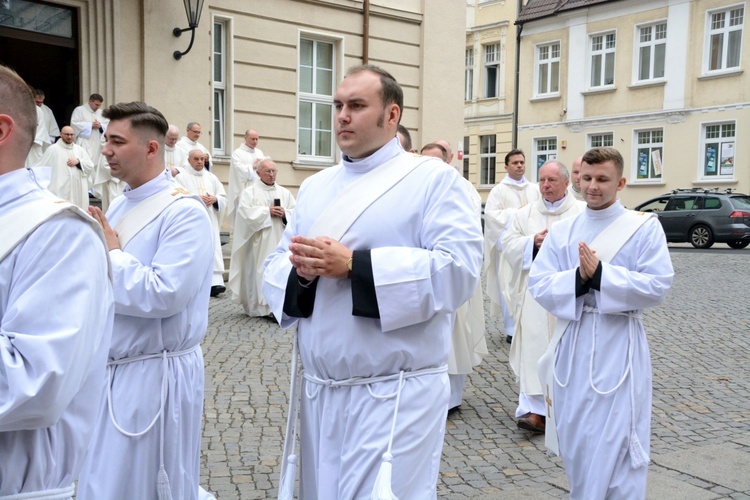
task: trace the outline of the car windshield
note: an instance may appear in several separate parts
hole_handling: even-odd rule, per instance
[[[732,196],[730,198],[733,206],[737,209],[750,210],[750,196]]]

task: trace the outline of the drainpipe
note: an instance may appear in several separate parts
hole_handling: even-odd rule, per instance
[[[369,21],[370,17],[369,0],[364,0],[363,3],[363,52],[362,54],[363,64],[368,64],[369,58]]]
[[[518,117],[519,95],[520,65],[520,54],[521,36],[523,29],[523,23],[518,23],[517,28],[515,54],[515,65],[514,88],[514,94],[512,134],[512,149],[517,149],[518,131]],[[518,0],[518,7],[517,18],[519,16],[523,0]]]

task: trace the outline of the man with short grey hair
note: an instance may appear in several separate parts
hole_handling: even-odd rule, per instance
[[[518,428],[542,434],[545,430],[545,405],[542,387],[537,371],[537,362],[545,351],[554,330],[555,318],[542,308],[528,293],[528,275],[531,265],[543,243],[550,227],[556,221],[577,215],[585,209],[585,204],[574,199],[567,191],[569,176],[567,169],[561,162],[550,160],[543,164],[538,173],[541,198],[518,210],[511,225],[502,237],[503,257],[508,264],[509,272],[504,275],[504,300],[516,319],[509,357],[509,362],[520,384],[519,404],[515,413]]]

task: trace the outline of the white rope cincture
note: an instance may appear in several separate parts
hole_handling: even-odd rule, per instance
[[[52,489],[20,493],[2,496],[0,496],[0,500],[67,500],[72,498],[75,492],[75,484],[73,483],[68,486]]]
[[[620,388],[628,377],[633,371],[633,362],[635,347],[635,333],[637,329],[637,323],[642,317],[641,311],[612,312],[606,314],[628,317],[628,341],[627,364],[617,384],[609,390],[600,390],[593,381],[594,361],[594,356],[596,348],[596,337],[599,327],[599,318],[600,314],[599,309],[585,305],[582,312],[594,314],[594,324],[592,330],[592,345],[589,362],[589,385],[596,394],[603,396],[611,394]],[[637,469],[648,465],[650,458],[643,448],[637,435],[635,409],[634,380],[631,376],[630,393],[631,424],[628,448],[631,460],[631,468]],[[569,384],[573,357],[577,344],[578,337],[582,321],[578,321],[575,326],[573,344],[568,355],[568,365],[569,369],[565,383],[560,382],[556,369],[557,361],[553,367],[553,375],[556,383],[564,388]]]
[[[168,393],[168,359],[190,354],[199,350],[199,344],[187,349],[178,351],[171,351],[164,350],[160,353],[152,354],[147,354],[114,360],[107,363],[108,378],[107,385],[107,402],[110,419],[115,428],[122,434],[128,437],[138,437],[144,435],[155,426],[156,422],[160,421],[160,429],[159,470],[157,474],[157,497],[161,500],[172,500],[171,489],[169,478],[164,465],[164,430],[165,424],[163,416]],[[129,432],[122,428],[117,421],[114,412],[112,401],[112,376],[114,367],[139,361],[151,360],[152,359],[162,359],[162,375],[160,401],[160,406],[158,412],[148,426],[142,431]]]
[[[290,380],[290,396],[289,409],[287,420],[281,468],[279,492],[277,496],[278,500],[292,500],[294,497],[294,489],[298,460],[296,453],[297,426],[299,410],[299,395],[301,379],[298,373],[298,333],[295,329],[292,353],[292,358]]]

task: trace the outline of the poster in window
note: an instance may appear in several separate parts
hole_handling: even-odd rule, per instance
[[[732,142],[727,143],[722,143],[721,148],[721,156],[720,171],[720,175],[733,175],[734,157],[734,148],[735,144]]]
[[[653,170],[654,177],[661,177],[662,173],[662,168],[661,151],[660,149],[656,149],[652,151],[651,156],[652,160]]]
[[[638,149],[638,178],[648,178],[649,159],[648,154],[648,149]]]
[[[705,175],[716,175],[717,171],[717,144],[707,144],[705,150]]]

